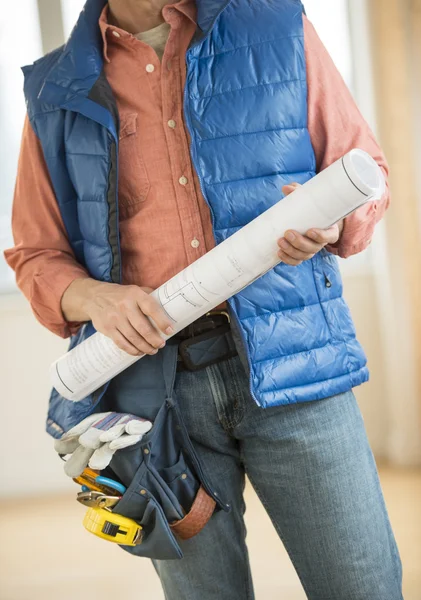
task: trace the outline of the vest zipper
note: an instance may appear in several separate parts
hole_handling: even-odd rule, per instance
[[[190,135],[191,140],[190,149],[191,157],[193,162],[193,166],[195,166],[195,159],[197,159],[195,143],[194,142],[194,133],[191,126],[190,114],[187,108],[187,76],[184,91],[184,110],[186,125]],[[196,168],[197,177],[198,175],[199,184],[202,194],[210,210],[213,231],[215,231],[215,219],[214,214],[212,208],[209,203],[204,192],[203,183],[201,175]],[[188,58],[189,50],[186,55],[187,68],[186,70],[188,74]]]
[[[242,327],[240,321],[236,312],[234,308],[234,302],[232,298],[228,300],[228,302],[231,308],[232,314],[236,320],[238,331],[241,337],[245,351],[249,367],[249,391],[251,396],[258,406],[261,406],[257,400],[256,396],[255,396],[252,384],[252,379],[251,358],[248,349],[248,347]]]
[[[116,232],[117,244],[117,248],[119,259],[119,283],[122,284],[122,270],[121,247],[120,239],[119,218],[119,196],[118,192],[119,182],[119,135],[118,131],[116,136],[112,133],[115,143],[115,159],[116,163],[115,168],[115,196],[116,214],[117,228]]]
[[[332,287],[332,284],[330,280],[326,274],[327,273],[324,273],[325,285],[325,287],[330,288]]]
[[[198,164],[194,134],[191,124],[190,114],[187,100],[188,96],[187,91],[187,86],[189,70],[188,71],[189,63],[188,57],[190,52],[190,48],[186,54],[186,82],[184,90],[184,110],[186,126],[190,134],[191,141],[190,146],[190,151],[194,169],[196,164]],[[230,298],[228,301],[237,322],[238,329],[242,339],[249,366],[249,391],[256,404],[260,406],[253,391],[252,382],[251,359],[250,355],[240,321],[233,306],[233,302]],[[198,177],[200,189],[203,197],[208,205],[210,212],[214,237],[216,243],[215,230],[215,219],[213,210],[205,194],[202,177],[198,169],[195,169]]]

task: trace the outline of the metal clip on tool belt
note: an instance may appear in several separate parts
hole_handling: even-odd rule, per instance
[[[178,346],[177,369],[179,371],[189,370],[190,371],[197,371],[214,364],[221,362],[237,355],[237,351],[232,337],[230,325],[230,317],[226,311],[213,311],[205,315],[177,334],[177,338],[181,339]]]

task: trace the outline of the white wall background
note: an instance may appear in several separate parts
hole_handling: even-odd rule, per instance
[[[11,199],[13,195],[14,183],[14,175],[16,171],[22,125],[25,112],[25,100],[22,92],[23,78],[20,67],[30,63],[41,55],[42,47],[37,8],[35,0],[19,0],[19,2],[8,3],[6,11],[3,4],[0,11],[0,129],[2,140],[0,147],[0,251],[13,243],[10,230]],[[7,266],[4,260],[0,256],[0,292],[15,289],[13,273]]]
[[[63,473],[61,463],[54,451],[52,439],[44,432],[48,398],[50,390],[48,371],[50,363],[67,350],[67,342],[50,333],[36,321],[25,299],[17,294],[0,296],[1,366],[1,379],[2,383],[1,398],[2,425],[0,439],[0,496],[30,495],[70,489],[73,484]]]

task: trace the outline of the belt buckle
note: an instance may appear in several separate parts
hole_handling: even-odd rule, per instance
[[[228,312],[224,310],[213,310],[206,313],[206,316],[221,315],[225,316],[227,320],[228,324],[230,324],[230,316]]]

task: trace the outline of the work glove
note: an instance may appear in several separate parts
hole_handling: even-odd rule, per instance
[[[106,412],[91,415],[64,434],[60,440],[56,440],[54,446],[56,451],[62,455],[72,455],[65,463],[64,470],[67,475],[73,478],[79,476],[87,466],[95,470],[101,470],[109,465],[114,454],[117,450],[131,446],[139,442],[142,438],[152,427],[152,422],[133,415],[124,413]]]

